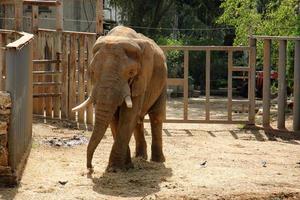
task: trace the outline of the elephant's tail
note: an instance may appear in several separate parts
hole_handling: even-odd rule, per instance
[[[84,102],[77,106],[73,108],[72,109],[73,112],[80,110],[84,108],[90,104],[92,103],[92,99],[90,95],[88,98],[88,100],[87,98]]]

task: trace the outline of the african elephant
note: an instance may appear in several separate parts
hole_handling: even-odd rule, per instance
[[[83,108],[92,102],[95,106],[95,123],[92,134],[87,149],[87,168],[92,168],[92,158],[95,150],[105,133],[108,126],[110,124],[114,141],[110,155],[107,171],[114,171],[117,169],[126,169],[133,166],[131,160],[129,142],[133,132],[136,142],[136,156],[147,159],[147,149],[144,134],[144,126],[143,121],[146,114],[149,114],[152,135],[151,156],[151,161],[161,162],[165,161],[162,148],[162,124],[165,117],[167,69],[164,53],[154,41],[140,34],[129,28],[122,26],[118,26],[113,29],[105,36],[99,37],[93,47],[93,58],[89,68],[89,72],[93,87],[89,98],[84,102],[73,109],[75,111]]]

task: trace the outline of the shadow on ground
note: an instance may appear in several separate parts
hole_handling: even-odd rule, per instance
[[[93,189],[96,192],[102,194],[114,196],[129,197],[135,197],[146,196],[158,192],[160,189],[160,183],[167,181],[167,178],[172,176],[172,168],[166,168],[164,164],[160,163],[150,162],[140,159],[133,159],[134,169],[131,169],[126,172],[109,173],[105,172],[99,177],[91,177],[94,184]]]

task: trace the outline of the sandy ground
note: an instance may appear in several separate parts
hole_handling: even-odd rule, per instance
[[[34,137],[33,145],[21,183],[20,188],[0,189],[0,199],[131,199],[270,199],[274,200],[287,199],[300,199],[300,163],[300,141],[293,139],[282,139],[271,136],[259,130],[245,130],[239,125],[206,125],[192,124],[186,125],[164,124],[164,149],[167,161],[163,164],[134,159],[135,168],[126,172],[110,173],[105,172],[112,143],[112,138],[109,130],[99,146],[94,156],[95,172],[91,177],[86,174],[85,163],[86,144],[69,147],[53,147],[43,141],[55,138],[72,138],[76,135],[84,135],[89,136],[90,132],[65,128],[65,124],[47,124],[36,122],[33,127]],[[149,133],[146,137],[149,145],[151,140]],[[131,140],[131,149],[134,150],[134,140]],[[149,124],[145,129],[150,133]]]
[[[133,158],[135,168],[126,172],[110,173],[105,172],[113,140],[109,130],[96,150],[94,158],[95,171],[93,175],[88,175],[85,167],[86,143],[69,147],[65,146],[51,146],[48,141],[63,141],[83,136],[88,138],[92,132],[73,129],[72,124],[59,122],[45,123],[36,120],[33,126],[33,133],[34,137],[33,146],[23,176],[20,186],[16,188],[0,188],[0,199],[14,199],[18,200],[39,199],[133,199],[181,199],[185,200],[204,199],[220,200],[239,199],[253,200],[258,199],[269,200],[300,199],[300,137],[296,138],[288,134],[276,134],[266,133],[258,128],[245,129],[243,125],[172,124],[164,124],[164,133],[163,137],[166,162],[161,164]],[[146,137],[149,147],[151,143],[151,132],[148,124],[146,124]],[[227,107],[223,110],[212,113],[212,117],[219,117],[218,112],[223,114]],[[196,107],[191,106],[192,114],[198,114]],[[172,116],[177,117],[182,111],[175,110]],[[131,143],[132,156],[134,154],[134,141],[132,138]],[[180,103],[173,101],[174,107],[181,107]],[[287,125],[292,125],[290,116]],[[150,155],[150,147],[147,154]]]

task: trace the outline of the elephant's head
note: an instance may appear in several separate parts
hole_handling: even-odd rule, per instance
[[[102,138],[114,114],[120,106],[125,102],[128,108],[133,107],[131,98],[139,96],[144,94],[152,73],[153,65],[153,51],[151,43],[143,39],[133,39],[117,36],[106,36],[98,39],[93,48],[93,59],[89,68],[89,74],[92,81],[93,89],[88,99],[77,107],[73,108],[74,111],[84,108],[91,103],[95,103],[95,124],[93,132],[97,133],[98,137]]]

